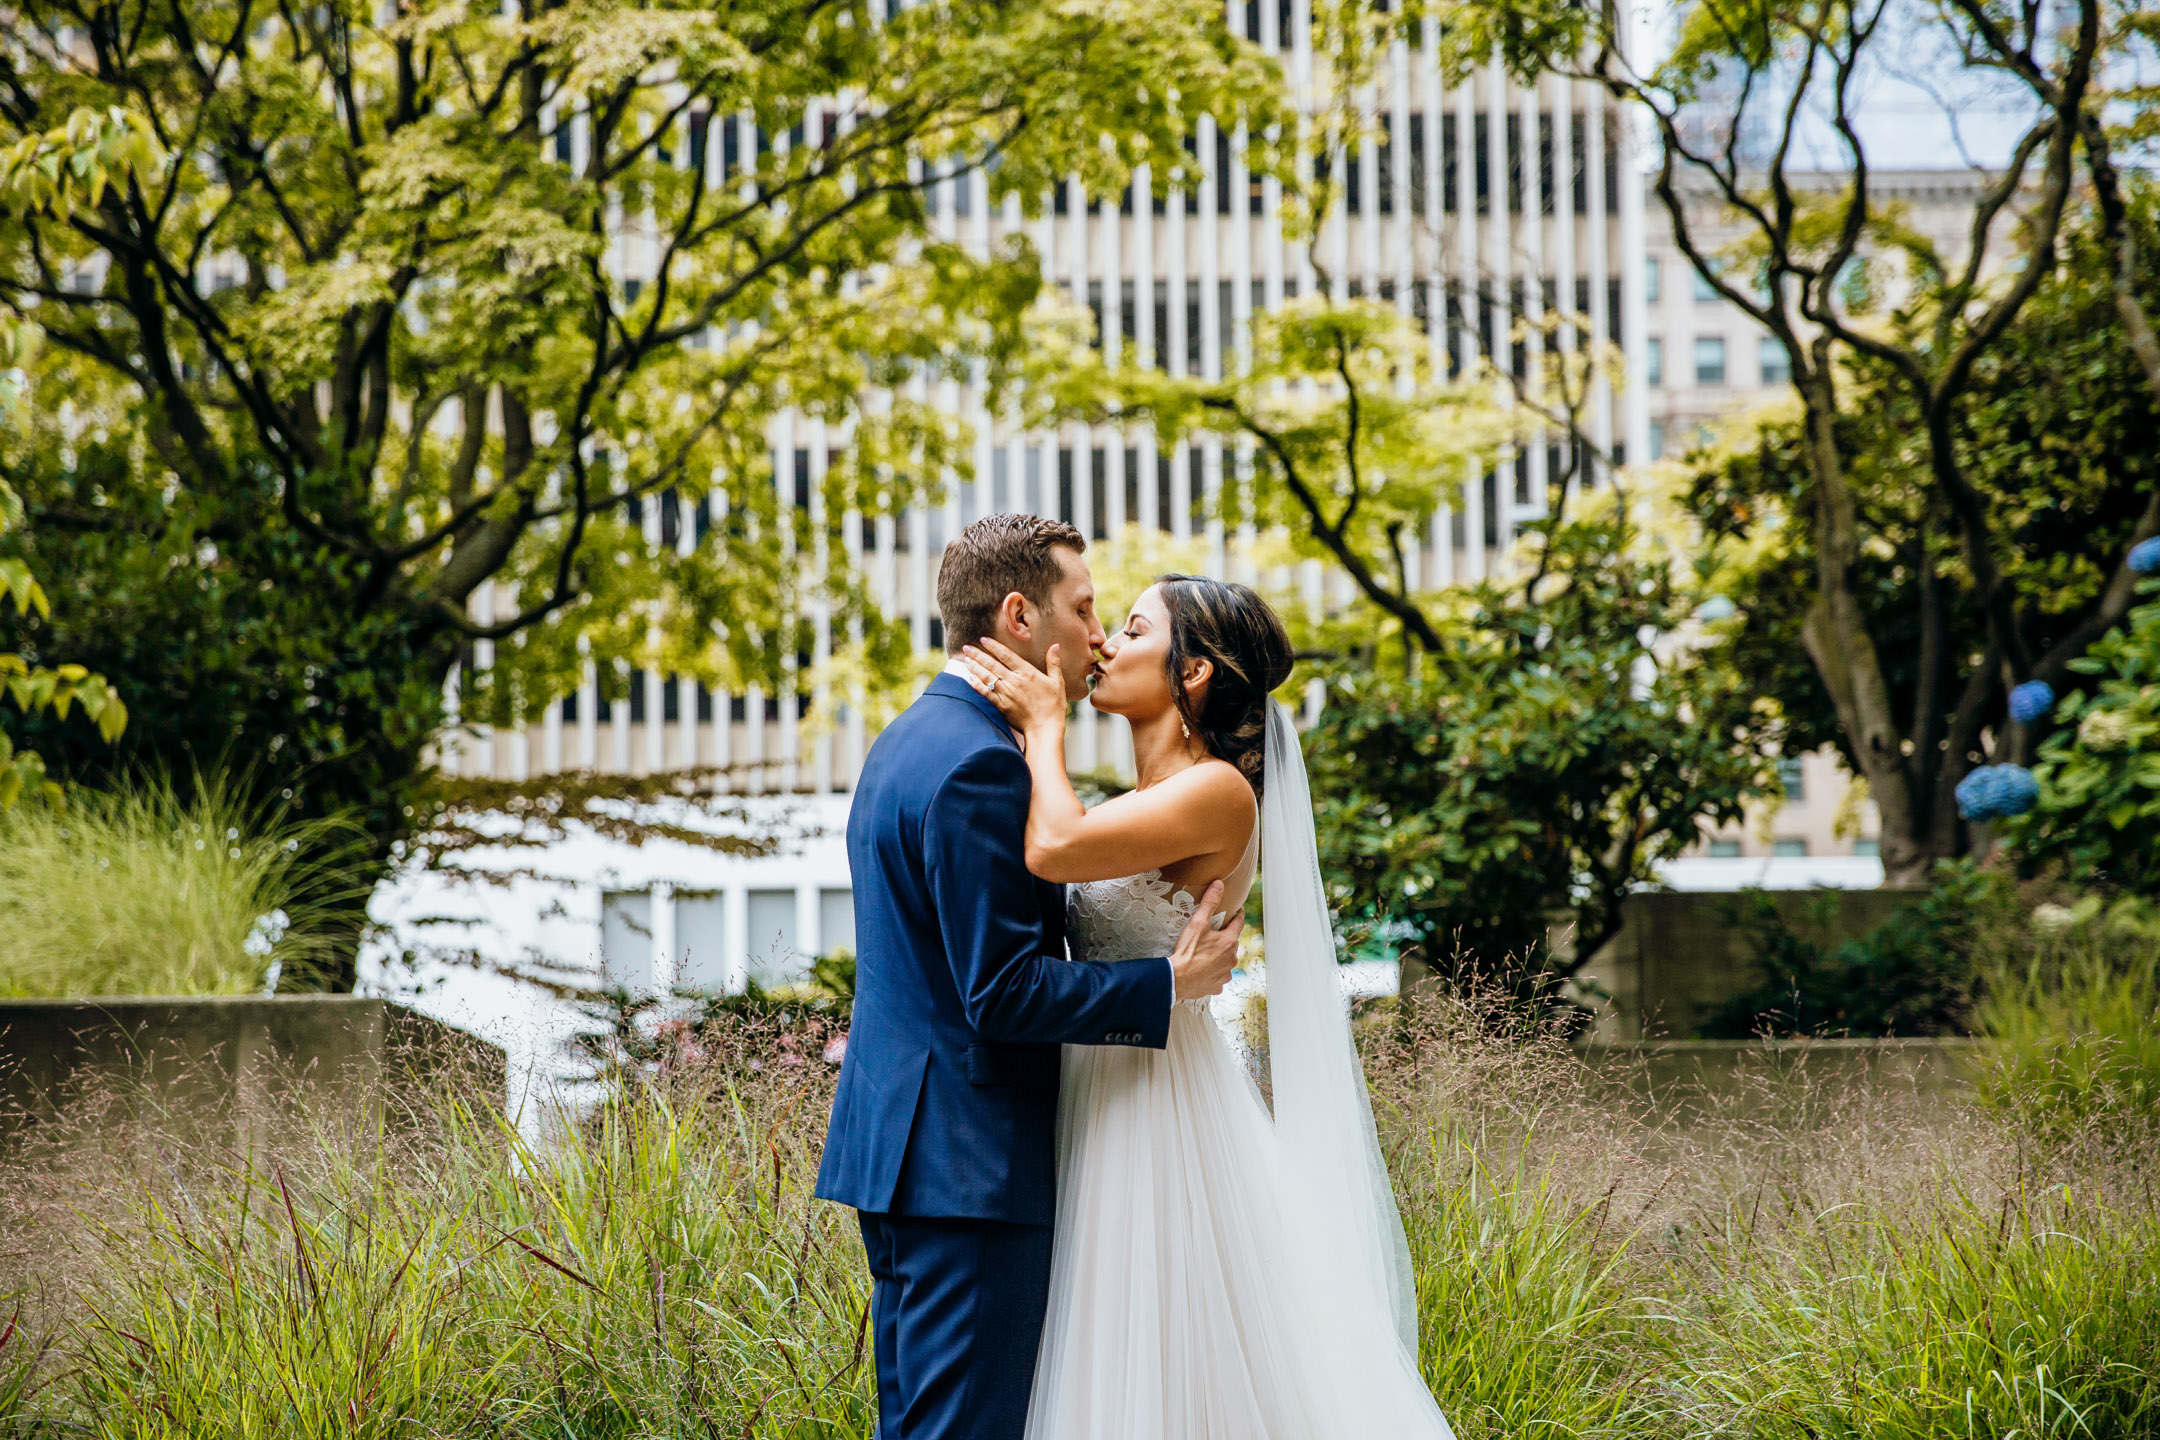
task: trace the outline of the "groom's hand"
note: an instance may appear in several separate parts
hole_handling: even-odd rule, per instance
[[[1236,964],[1238,942],[1244,920],[1242,909],[1219,919],[1217,910],[1225,891],[1220,879],[1208,885],[1170,956],[1176,1000],[1181,1001],[1209,998],[1221,992],[1228,981]]]

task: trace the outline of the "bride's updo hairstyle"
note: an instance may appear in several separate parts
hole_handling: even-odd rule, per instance
[[[1166,668],[1174,703],[1184,721],[1214,756],[1236,766],[1259,795],[1262,789],[1268,698],[1290,675],[1294,652],[1283,622],[1268,603],[1246,585],[1172,573],[1157,579],[1171,622]],[[1213,672],[1198,702],[1179,680],[1190,661],[1209,660]]]

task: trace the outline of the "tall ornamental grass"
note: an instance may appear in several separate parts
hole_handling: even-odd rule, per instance
[[[1978,1078],[1981,1094],[1992,1107],[2048,1134],[2070,1134],[2097,1125],[2142,1131],[2160,1140],[2160,908],[2126,899],[2106,906],[2095,896],[2072,906],[2036,906],[2025,942],[1989,962],[1974,1021],[1989,1045]]]
[[[768,1018],[724,1016],[655,1065],[609,1079],[598,1103],[536,1144],[484,1100],[439,1089],[394,1125],[323,1114],[308,1139],[257,1140],[245,1153],[105,1130],[92,1145],[49,1140],[0,1169],[0,1297],[21,1320],[0,1345],[0,1433],[137,1437],[720,1437],[864,1440],[874,1425],[866,1279],[851,1214],[810,1198],[832,1074]],[[1433,1006],[1370,1036],[1376,1100],[1414,1262],[1424,1374],[1464,1440],[1671,1437],[1855,1440],[2140,1440],[2160,1434],[2160,1202],[2140,1151],[2039,1147],[2027,1129],[1916,1089],[1859,1088],[1783,1073],[1749,1104],[1649,1108],[1630,1076],[1602,1073],[1545,1040],[1502,1037]]]
[[[333,821],[298,822],[242,798],[236,786],[215,776],[201,780],[185,798],[167,779],[143,780],[112,791],[73,790],[56,802],[27,801],[0,813],[0,996],[193,995],[242,994],[263,990],[273,964],[292,974],[327,960],[331,936],[325,909],[359,882],[336,857],[346,828]]]

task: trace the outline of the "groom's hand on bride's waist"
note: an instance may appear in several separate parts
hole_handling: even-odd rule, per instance
[[[1229,980],[1236,963],[1239,938],[1244,921],[1243,909],[1226,913],[1218,910],[1224,894],[1224,884],[1219,880],[1208,885],[1170,956],[1176,1000],[1181,1001],[1207,998],[1219,993]]]

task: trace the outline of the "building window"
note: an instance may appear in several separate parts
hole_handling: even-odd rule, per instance
[[[606,984],[636,993],[650,993],[655,985],[653,943],[654,938],[651,891],[603,892],[601,922],[601,975]]]
[[[1778,777],[1787,804],[1799,804],[1805,802],[1804,766],[1799,758],[1789,758],[1778,761]]]
[[[1714,839],[1709,842],[1708,852],[1711,859],[1737,859],[1742,857],[1742,843],[1736,839]]]
[[[819,891],[819,909],[820,925],[819,944],[822,953],[829,955],[838,950],[854,951],[856,946],[855,935],[854,909],[851,890],[843,888],[826,888]]]
[[[1661,298],[1661,268],[1660,257],[1648,255],[1645,259],[1644,284],[1644,298],[1647,303],[1658,303]]]
[[[1693,271],[1692,282],[1692,297],[1699,302],[1713,301],[1723,298],[1715,287],[1710,275],[1699,269]]]
[[[1662,421],[1651,421],[1648,430],[1649,458],[1654,462],[1662,459],[1665,447],[1665,427]]]
[[[1790,384],[1792,376],[1789,354],[1782,342],[1773,336],[1764,336],[1759,338],[1759,358],[1760,382],[1764,387]]]
[[[720,892],[675,891],[674,899],[676,964],[675,984],[681,990],[708,995],[725,994],[728,978],[725,950],[725,895]]]
[[[1697,385],[1716,386],[1726,384],[1726,343],[1723,337],[1697,337],[1694,342],[1694,378]]]
[[[1646,384],[1651,387],[1659,387],[1664,385],[1662,343],[1661,337],[1653,337],[1646,338]]]
[[[1852,854],[1857,857],[1880,858],[1880,837],[1862,837],[1854,841]]]
[[[808,966],[800,952],[797,931],[797,895],[793,889],[749,890],[746,895],[747,954],[750,977],[767,988],[797,982],[807,974]]]
[[[1773,841],[1772,855],[1776,857],[1787,858],[1806,857],[1809,853],[1809,844],[1805,837],[1779,837]]]

